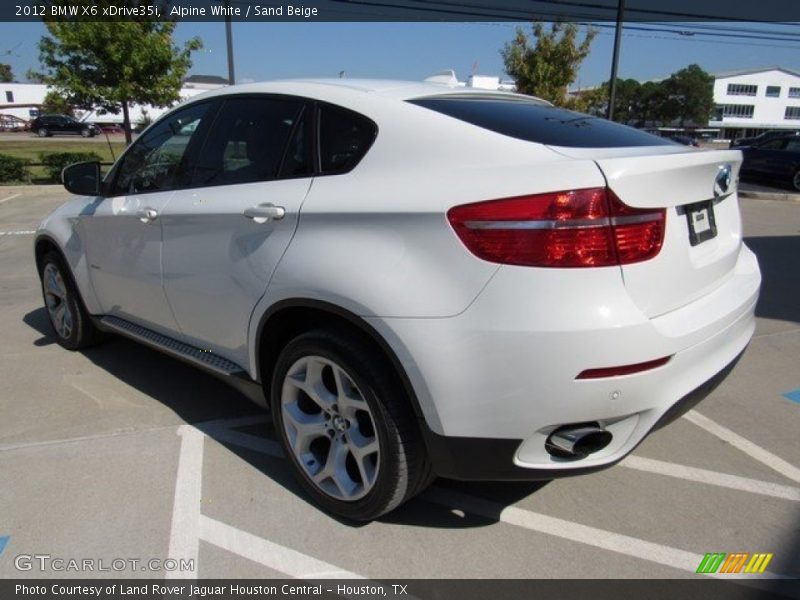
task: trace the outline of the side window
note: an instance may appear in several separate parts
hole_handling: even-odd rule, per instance
[[[116,178],[110,195],[118,195],[169,190],[174,187],[181,173],[183,159],[187,149],[204,115],[209,107],[209,102],[193,105],[173,113],[163,119],[137,140],[124,156],[116,171]]]
[[[303,104],[297,101],[266,97],[245,97],[226,100],[219,111],[193,167],[192,186],[228,185],[268,180],[276,178],[289,141],[298,128],[297,125],[303,111]]]
[[[786,139],[775,139],[764,143],[759,146],[761,149],[772,150],[778,150],[783,149],[786,143]]]
[[[787,140],[785,150],[793,152],[800,152],[800,138],[795,138]]]
[[[323,174],[343,173],[355,167],[369,149],[377,134],[377,127],[372,121],[365,117],[349,110],[323,104],[320,108],[319,134],[320,154],[320,166]]]

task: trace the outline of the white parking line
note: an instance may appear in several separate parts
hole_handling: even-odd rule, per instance
[[[449,490],[439,486],[433,486],[420,497],[430,502],[520,527],[623,554],[643,560],[669,566],[695,574],[703,555],[667,546],[553,517],[512,506],[508,506]],[[218,439],[275,457],[284,457],[283,452],[275,441],[229,430],[223,434],[219,431],[212,434]],[[797,499],[798,490],[785,486],[769,487],[775,485],[722,474],[711,473],[717,478],[693,480],[751,491],[754,484],[763,485],[774,494],[795,495],[789,499]],[[689,473],[693,477],[706,473],[702,470],[668,463],[652,464],[661,462],[641,459],[633,462],[634,468],[646,466],[672,472],[674,467],[683,474]],[[784,579],[783,575],[765,572],[762,577]],[[725,574],[726,579],[738,576]]]
[[[362,575],[343,570],[336,566],[246,532],[201,514],[200,521],[200,535],[203,540],[221,548],[272,569],[296,578],[315,579],[364,579]]]
[[[541,533],[671,567],[694,574],[704,555],[672,547],[542,514],[512,506],[507,506],[494,502],[435,486],[422,495],[422,499],[501,522]],[[766,572],[760,578],[783,579],[787,576]],[[711,577],[737,578],[737,575],[715,574]]]
[[[793,501],[800,502],[800,488],[727,474],[631,455],[617,465],[640,471],[672,477],[705,484]]]
[[[7,202],[18,197],[22,195],[21,193],[16,193],[2,199],[0,199],[0,204]]]
[[[800,469],[752,442],[699,413],[692,409],[684,415],[686,419],[715,436],[740,450],[765,465],[795,482],[800,483]]]
[[[197,569],[200,529],[202,481],[204,434],[193,426],[185,425],[178,428],[178,435],[182,437],[177,472],[169,548],[169,558],[191,560]],[[167,571],[166,579],[196,578],[195,572],[190,570],[182,571]]]
[[[34,230],[18,230],[14,231],[0,231],[0,236],[11,236],[32,235],[37,232]]]

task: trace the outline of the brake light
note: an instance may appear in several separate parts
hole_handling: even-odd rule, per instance
[[[458,237],[473,254],[488,261],[514,265],[546,267],[598,267],[635,263],[653,258],[660,251],[664,238],[665,209],[638,209],[627,206],[608,188],[591,188],[487,201],[459,206],[449,209],[447,216]]]

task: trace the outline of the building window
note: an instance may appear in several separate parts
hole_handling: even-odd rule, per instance
[[[800,87],[790,87],[788,91],[788,97],[791,98],[800,98]]]
[[[781,88],[780,86],[767,86],[766,89],[766,97],[778,97],[780,96]]]
[[[14,96],[12,91],[6,91],[5,93],[7,102],[12,103],[14,102]]]
[[[732,104],[728,105],[718,105],[715,110],[715,120],[721,120],[724,118],[746,118],[748,119],[753,118],[754,109],[754,105],[747,105]]]
[[[800,106],[787,106],[785,112],[784,118],[788,120],[800,120]]]
[[[756,96],[758,87],[757,85],[744,84],[735,84],[731,83],[733,84],[728,84],[727,90],[727,94],[730,95]]]

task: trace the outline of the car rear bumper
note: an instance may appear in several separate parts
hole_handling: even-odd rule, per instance
[[[583,272],[596,280],[582,283],[574,270],[559,278],[546,271],[520,285],[521,270],[502,268],[472,305],[461,315],[448,319],[370,319],[401,360],[414,387],[424,417],[429,451],[439,474],[462,479],[541,479],[586,472],[615,464],[634,449],[648,433],[673,417],[680,407],[699,400],[724,379],[751,339],[755,326],[754,311],[761,279],[755,256],[743,245],[735,268],[722,285],[693,303],[652,319],[645,318],[627,296],[617,274],[604,268]],[[595,422],[614,435],[610,444],[601,450],[575,461],[553,457],[545,449],[545,439],[562,425]],[[598,379],[576,379],[583,370],[646,362],[670,356],[668,364],[636,374]]]

